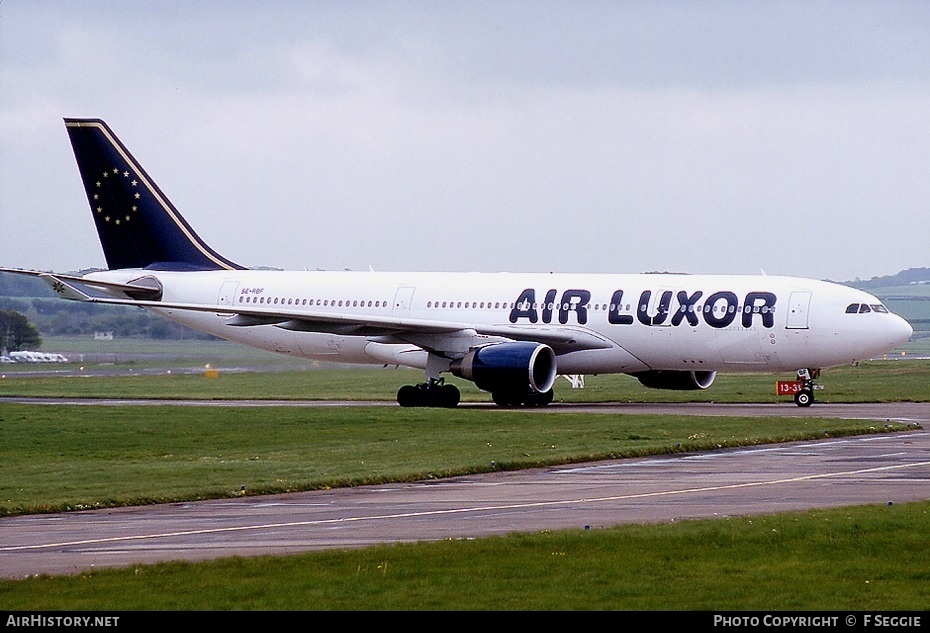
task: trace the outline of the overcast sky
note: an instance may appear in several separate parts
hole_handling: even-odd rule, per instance
[[[61,118],[104,118],[203,239],[241,265],[325,269],[737,273],[787,274],[844,281],[930,266],[930,2],[580,2],[381,2],[92,2],[1,0],[0,5],[0,265],[66,271],[105,264]]]

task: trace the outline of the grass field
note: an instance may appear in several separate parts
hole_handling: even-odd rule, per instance
[[[474,540],[381,546],[356,550],[320,552],[282,557],[240,558],[197,564],[173,563],[85,573],[75,577],[45,577],[0,582],[0,610],[28,611],[237,610],[323,610],[368,611],[448,610],[463,611],[507,610],[790,611],[925,611],[930,603],[930,548],[925,547],[930,503],[921,503],[641,526],[624,526],[606,530],[550,532]]]
[[[925,548],[930,503],[917,503],[580,532],[539,533],[478,540],[405,545],[195,564],[172,564],[97,571],[76,576],[0,581],[0,610],[307,610],[526,610],[530,609],[609,610],[926,610],[930,604],[930,548]],[[867,422],[781,418],[753,419],[594,415],[489,409],[440,410],[387,407],[317,408],[191,408],[166,405],[118,407],[0,405],[0,514],[13,514],[234,495],[244,486],[249,494],[446,476],[461,473],[814,437],[886,431]],[[71,378],[9,375],[0,380],[0,395],[64,395],[178,398],[392,398],[398,385],[417,380],[419,372],[321,368],[299,364],[288,371],[233,372],[242,356],[210,356],[221,377],[209,379],[203,373],[139,375],[140,361],[105,361],[118,375]],[[825,372],[820,397],[833,401],[930,400],[930,361],[902,360],[870,363]],[[583,391],[561,386],[556,396],[570,401],[639,400],[690,397],[720,401],[773,401],[774,376],[723,376],[706,392],[679,394],[649,391],[627,377],[588,377]],[[462,383],[466,399],[488,398]]]

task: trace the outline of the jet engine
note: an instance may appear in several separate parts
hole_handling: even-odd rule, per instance
[[[479,389],[494,393],[543,394],[551,390],[557,376],[555,354],[548,345],[530,342],[504,342],[470,349],[462,359],[454,360],[449,370],[455,375],[474,382]]]
[[[710,387],[716,376],[716,371],[688,371],[654,370],[632,374],[645,386],[649,388],[672,390],[701,390]]]

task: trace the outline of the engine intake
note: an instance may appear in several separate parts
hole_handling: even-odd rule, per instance
[[[469,350],[463,358],[453,361],[450,370],[454,375],[474,382],[479,389],[491,392],[544,393],[551,390],[557,376],[555,355],[552,349],[546,345],[529,342],[509,342],[492,344]]]
[[[701,390],[710,387],[717,373],[713,371],[688,371],[654,370],[632,374],[645,386],[649,388],[672,390]]]

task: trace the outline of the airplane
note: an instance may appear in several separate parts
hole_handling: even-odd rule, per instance
[[[66,300],[138,306],[217,337],[288,355],[342,363],[408,366],[425,371],[425,382],[399,387],[396,401],[402,406],[456,407],[461,400],[457,386],[444,382],[446,373],[472,382],[500,406],[539,407],[551,404],[557,375],[629,374],[651,389],[707,390],[719,372],[798,372],[794,400],[800,406],[811,406],[820,370],[878,356],[911,338],[912,327],[871,294],[835,283],[794,277],[741,275],[410,272],[253,270],[237,264],[216,252],[202,240],[103,120],[66,117],[65,124],[108,267],[82,276],[7,268],[2,271],[38,276]]]

